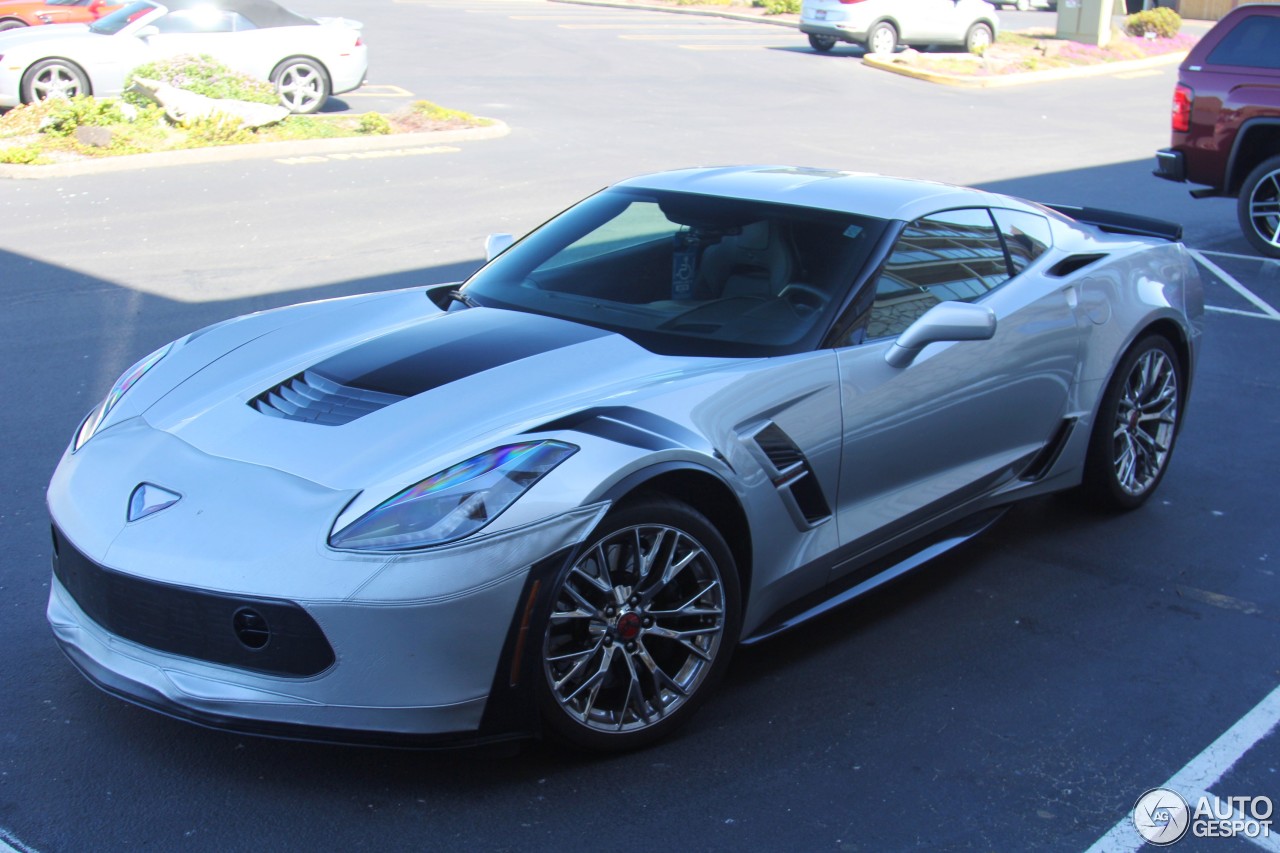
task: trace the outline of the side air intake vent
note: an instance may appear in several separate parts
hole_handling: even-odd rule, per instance
[[[831,516],[831,512],[810,464],[802,452],[782,429],[771,422],[750,435],[749,449],[753,447],[760,453],[757,457],[771,478],[780,495],[799,526],[803,529],[814,527]]]
[[[1047,271],[1049,275],[1057,277],[1064,277],[1088,266],[1105,257],[1105,254],[1076,254],[1063,259]]]
[[[404,396],[346,386],[308,370],[267,391],[250,401],[250,405],[262,414],[298,421],[326,425],[343,425],[404,399]]]

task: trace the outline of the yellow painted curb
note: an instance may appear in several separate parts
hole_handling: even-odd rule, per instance
[[[490,119],[493,124],[475,128],[335,139],[303,140],[192,149],[110,157],[44,165],[24,165],[0,164],[0,179],[33,179],[67,177],[179,165],[204,164],[253,159],[272,159],[412,149],[448,143],[499,138],[510,133],[509,127],[501,121]]]
[[[1170,53],[1142,59],[1009,74],[980,77],[942,73],[914,67],[870,54],[863,56],[864,65],[937,84],[975,88],[995,88],[1034,84],[1087,77],[1104,76],[1180,63],[1187,55],[1186,51]]]

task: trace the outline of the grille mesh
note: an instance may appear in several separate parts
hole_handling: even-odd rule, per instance
[[[400,395],[357,388],[341,384],[311,370],[307,370],[254,398],[250,403],[253,408],[266,415],[304,422],[326,425],[343,425],[406,398]]]

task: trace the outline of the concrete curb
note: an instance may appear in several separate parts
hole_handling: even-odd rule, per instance
[[[363,152],[390,152],[399,149],[411,150],[457,142],[493,139],[507,135],[511,130],[504,122],[491,120],[492,124],[483,127],[366,137],[278,142],[195,149],[121,156],[46,165],[22,165],[0,164],[0,179],[35,179],[67,177],[171,166],[229,162],[241,160],[287,158],[341,154],[357,155]]]
[[[938,84],[974,88],[996,88],[1025,85],[1088,77],[1105,76],[1180,63],[1188,54],[1184,51],[1136,60],[1106,63],[988,77],[977,77],[947,74],[913,67],[871,54],[864,55],[863,60],[864,65],[893,73]]]
[[[644,5],[636,3],[618,2],[612,0],[548,0],[552,2],[563,4],[670,13],[674,14],[721,18],[723,19],[798,29],[798,20],[796,15],[771,16],[767,17],[708,9],[698,9],[682,7]]]

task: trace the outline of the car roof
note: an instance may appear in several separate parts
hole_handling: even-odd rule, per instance
[[[931,181],[891,177],[875,174],[809,168],[774,166],[739,166],[679,170],[642,176],[621,182],[616,186],[685,192],[794,205],[883,218],[908,221],[938,210],[971,207],[994,207],[1009,208],[1044,214],[1041,208],[1007,196]]]
[[[270,0],[151,0],[171,11],[211,7],[238,13],[258,27],[271,27],[309,25],[317,23],[312,19],[295,13]]]

